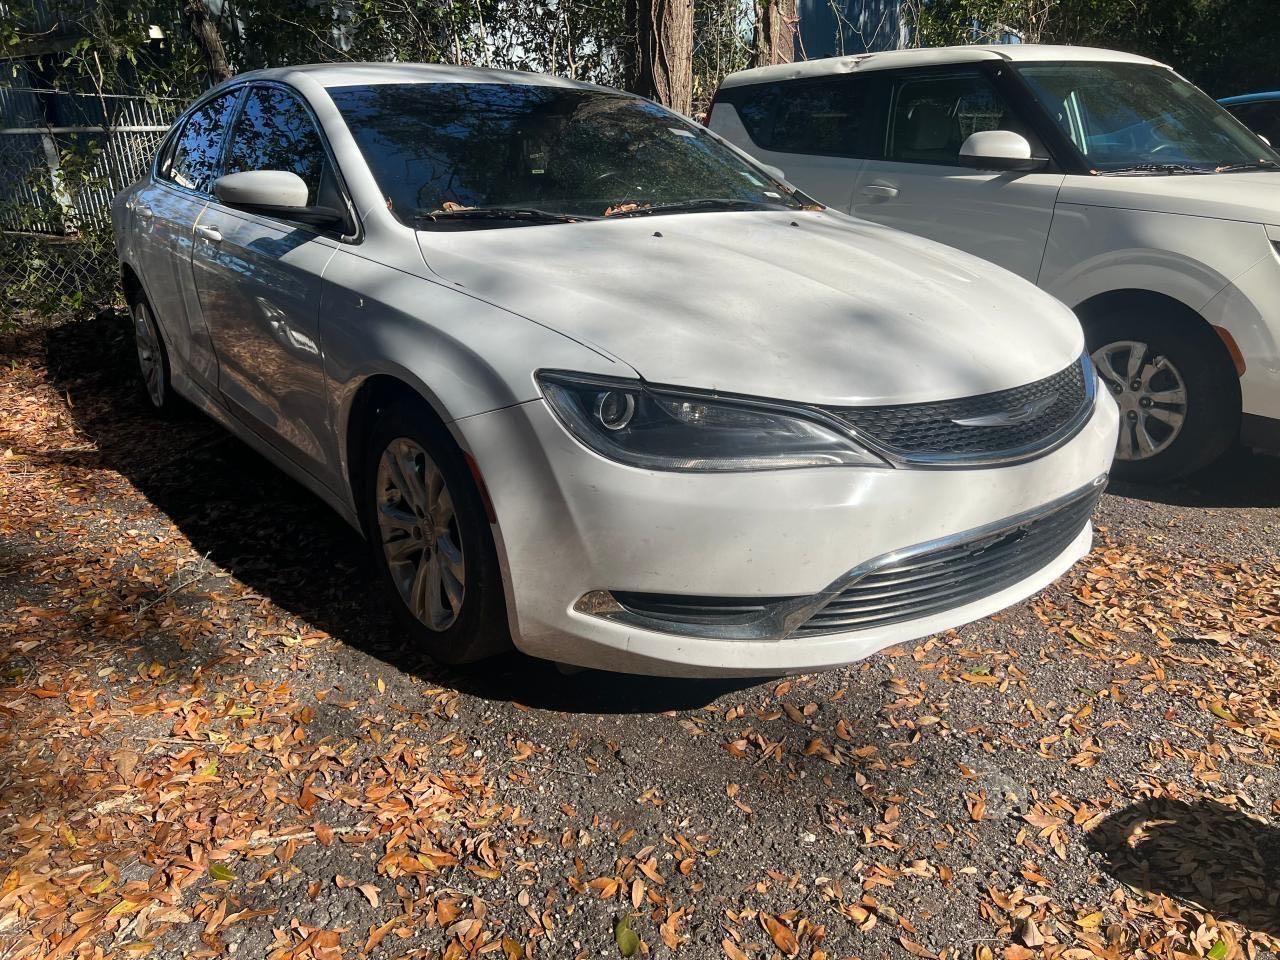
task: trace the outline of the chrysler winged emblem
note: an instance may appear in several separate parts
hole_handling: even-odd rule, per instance
[[[1028,422],[1041,415],[1056,401],[1058,394],[1054,392],[1011,408],[973,417],[951,419],[951,422],[959,426],[968,427],[987,427],[1010,426]]]

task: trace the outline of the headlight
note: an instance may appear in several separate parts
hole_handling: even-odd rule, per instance
[[[546,400],[574,437],[600,455],[631,466],[659,470],[698,472],[731,472],[846,465],[887,466],[885,461],[860,447],[836,425],[823,424],[820,413],[763,402],[735,400],[648,386],[639,381],[544,370],[536,375]]]

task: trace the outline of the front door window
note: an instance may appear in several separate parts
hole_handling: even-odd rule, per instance
[[[961,146],[972,133],[992,130],[1009,130],[1020,133],[1032,142],[1033,152],[1040,148],[1033,134],[1020,121],[986,75],[976,70],[962,73],[909,78],[900,82],[896,92],[890,130],[888,156],[892,161],[958,166]]]

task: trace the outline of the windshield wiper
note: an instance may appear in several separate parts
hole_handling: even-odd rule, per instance
[[[1162,163],[1146,162],[1123,167],[1099,171],[1099,175],[1106,176],[1140,174],[1163,174],[1167,175],[1182,174],[1205,174],[1213,172],[1212,168],[1201,167],[1185,163]]]
[[[413,213],[414,219],[420,222],[461,221],[472,220],[505,220],[550,223],[571,223],[599,219],[588,215],[565,214],[533,208],[505,207],[474,207],[434,211],[418,210]]]
[[[1251,170],[1268,170],[1277,168],[1277,164],[1273,161],[1260,159],[1255,161],[1232,163],[1225,163],[1215,168],[1215,172],[1220,173],[1224,173],[1237,172]]]
[[[732,198],[699,198],[694,199],[641,206],[629,209],[622,209],[607,215],[609,219],[642,216],[658,213],[669,213],[698,210],[711,209],[729,210],[734,209],[790,209],[786,205],[769,203],[764,201],[749,200]]]

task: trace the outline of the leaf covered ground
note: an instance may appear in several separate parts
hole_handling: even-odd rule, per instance
[[[299,487],[197,415],[164,424],[149,417],[135,378],[126,324],[109,316],[11,340],[0,360],[0,960],[43,957],[460,958],[692,957],[703,958],[1215,958],[1274,956],[1280,936],[1280,462],[1240,454],[1211,475],[1164,490],[1112,489],[1101,504],[1096,550],[1056,586],[1004,614],[826,674],[760,682],[673,682],[590,673],[569,678],[516,654],[466,671],[438,669],[402,646],[371,583],[360,539]]]

